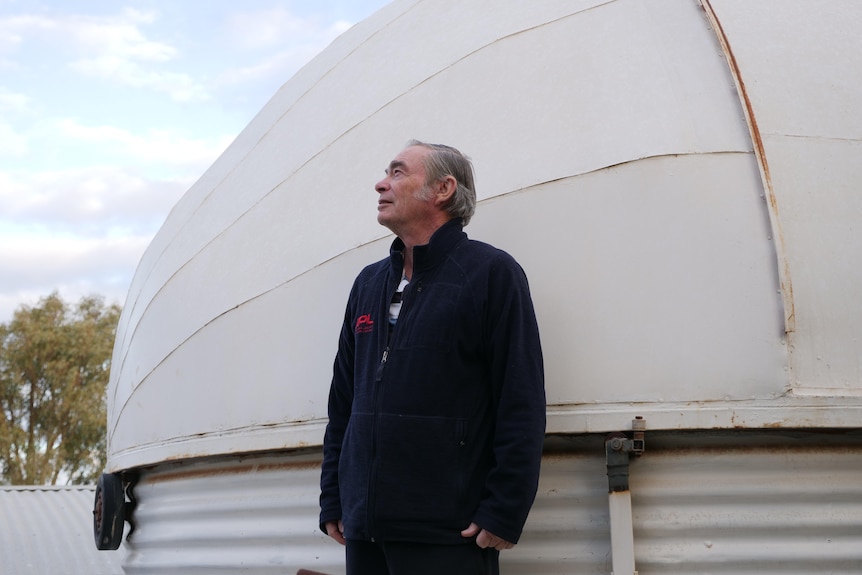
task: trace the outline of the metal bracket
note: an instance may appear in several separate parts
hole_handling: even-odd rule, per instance
[[[639,416],[632,421],[633,434],[631,439],[622,433],[614,433],[609,435],[605,444],[606,449],[607,471],[610,493],[629,490],[629,462],[631,453],[639,457],[645,450],[645,441],[644,437],[645,427],[645,420]]]

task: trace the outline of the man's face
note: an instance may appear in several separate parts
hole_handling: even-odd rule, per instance
[[[426,173],[423,160],[429,150],[419,146],[407,147],[393,159],[386,171],[386,177],[375,185],[375,190],[379,193],[377,222],[388,228],[403,239],[404,235],[427,224],[435,210],[432,201],[427,197],[426,180]]]

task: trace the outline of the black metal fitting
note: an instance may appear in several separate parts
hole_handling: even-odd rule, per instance
[[[645,421],[639,416],[632,422],[633,432],[633,437],[629,438],[622,432],[613,433],[608,435],[605,444],[607,471],[609,487],[609,493],[629,491],[629,470],[630,454],[641,455],[645,449],[644,433],[645,429]]]

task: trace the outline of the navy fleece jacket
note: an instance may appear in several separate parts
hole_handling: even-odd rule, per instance
[[[536,494],[545,426],[545,401],[542,356],[537,325],[526,277],[513,258],[499,249],[467,238],[459,220],[452,220],[436,231],[427,245],[414,247],[414,274],[405,291],[399,320],[390,333],[387,310],[403,273],[402,242],[395,239],[388,258],[366,267],[356,279],[349,298],[339,342],[329,400],[329,422],[325,433],[320,502],[320,525],[342,519],[345,538],[363,540],[391,540],[446,544],[463,543],[460,532],[472,523],[516,544]]]

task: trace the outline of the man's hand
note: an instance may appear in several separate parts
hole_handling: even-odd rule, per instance
[[[468,538],[476,536],[476,543],[479,547],[484,548],[490,547],[500,551],[514,547],[514,544],[503,539],[486,530],[481,528],[476,523],[471,523],[470,526],[461,532],[462,537]]]
[[[328,535],[336,541],[342,545],[345,545],[345,539],[343,535],[343,524],[341,520],[336,521],[325,522],[325,527]]]

